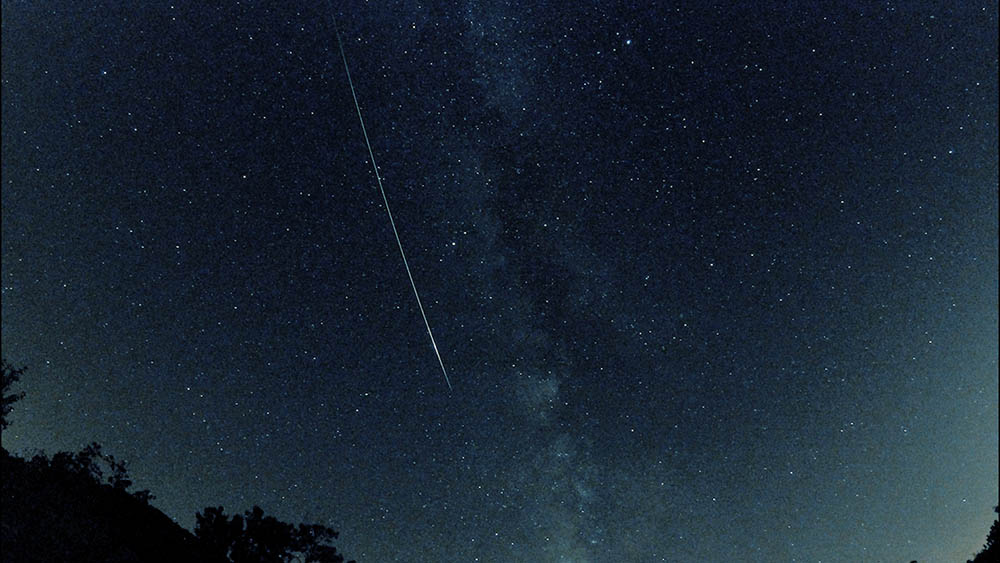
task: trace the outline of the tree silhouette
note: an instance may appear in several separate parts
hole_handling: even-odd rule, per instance
[[[126,491],[133,483],[129,477],[124,462],[118,461],[112,455],[103,453],[101,444],[93,442],[77,453],[63,452],[58,452],[48,459],[43,456],[35,456],[30,463],[37,465],[47,464],[55,472],[87,478],[98,484],[107,484],[115,490]],[[155,498],[147,489],[130,493],[133,496],[146,503]],[[109,474],[105,479],[106,470]]]
[[[27,367],[16,368],[5,359],[0,362],[0,368],[2,368],[2,400],[2,412],[0,412],[0,430],[5,430],[9,424],[7,417],[12,410],[14,403],[20,400],[24,397],[24,393],[9,393],[12,386],[19,381],[22,374],[26,371]]]
[[[91,562],[133,562],[203,561],[210,563],[344,563],[344,558],[331,543],[339,533],[319,524],[294,526],[267,515],[257,506],[241,515],[226,517],[222,507],[210,508],[196,514],[197,524],[193,535],[148,503],[154,497],[148,491],[128,492],[132,484],[124,463],[103,451],[100,444],[93,442],[78,452],[58,452],[50,456],[39,454],[28,460],[0,450],[0,497],[4,502],[4,510],[0,512],[0,542],[3,546],[3,561],[39,560]],[[6,430],[11,406],[25,394],[10,392],[27,368],[16,368],[4,359],[2,363],[2,428]]]
[[[988,533],[987,538],[982,550],[971,560],[967,563],[992,563],[1000,561],[1000,518],[995,519]],[[995,506],[994,511],[1000,514],[1000,506]]]
[[[308,563],[343,563],[344,559],[330,543],[339,535],[332,529],[318,524],[294,526],[265,515],[260,507],[256,506],[242,515],[226,516],[222,506],[205,508],[204,513],[196,513],[196,526],[194,532],[197,538],[215,554],[228,560],[232,563],[286,563],[297,561]]]

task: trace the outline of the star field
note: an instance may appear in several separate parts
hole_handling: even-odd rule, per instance
[[[237,513],[257,504],[281,519],[324,523],[342,532],[337,548],[358,561],[963,561],[980,548],[997,504],[998,178],[997,5],[935,2],[691,8],[497,2],[266,4],[27,3],[4,0],[2,26],[2,343],[5,359],[30,366],[2,445],[12,452],[75,450],[94,439],[127,464],[136,486],[155,493],[153,504],[190,529],[196,511],[215,504]],[[334,10],[380,174],[453,391],[445,385],[389,226],[337,48],[330,8]]]

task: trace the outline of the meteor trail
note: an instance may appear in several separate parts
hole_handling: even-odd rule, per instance
[[[340,54],[342,59],[361,126],[363,134],[377,182],[402,259],[407,274],[434,351],[450,392],[453,390],[448,374],[440,354],[417,289],[392,215],[374,155],[351,76],[335,17],[332,4],[328,3]]]

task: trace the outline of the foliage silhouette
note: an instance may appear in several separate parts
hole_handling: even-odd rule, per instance
[[[0,410],[0,430],[5,430],[9,425],[7,418],[8,414],[12,411],[13,404],[24,397],[24,393],[9,393],[12,386],[19,381],[22,374],[26,371],[27,367],[15,368],[4,359],[0,363],[0,367],[2,367],[2,399],[0,399],[0,404],[2,404],[2,410]]]
[[[339,536],[337,532],[325,526],[301,524],[297,527],[264,515],[263,510],[257,506],[241,515],[227,517],[222,506],[206,508],[203,513],[196,514],[195,534],[204,545],[209,546],[213,554],[227,559],[233,563],[284,563],[294,561],[302,561],[306,563],[343,563],[344,559],[330,543]]]
[[[208,563],[233,563],[266,562],[341,563],[345,560],[330,543],[338,533],[324,526],[299,524],[298,528],[265,515],[259,507],[229,520],[219,507],[198,515],[198,536],[186,530],[148,503],[153,497],[148,490],[129,492],[132,483],[124,463],[104,452],[98,443],[93,442],[77,453],[59,452],[49,457],[41,453],[27,460],[0,449],[0,497],[3,509],[0,514],[0,562],[47,561],[146,563],[193,561]],[[3,429],[7,428],[12,405],[25,394],[10,392],[27,368],[15,368],[4,359],[2,363]]]
[[[994,521],[988,533],[987,538],[982,550],[976,555],[974,559],[969,560],[968,563],[995,563],[1000,562],[1000,518],[994,519]],[[994,511],[1000,514],[1000,506],[995,506]]]
[[[129,482],[121,465],[115,462],[120,469],[102,480],[104,457],[93,444],[78,453],[61,452],[49,457],[40,454],[27,461],[3,450],[0,456],[0,470],[3,476],[0,487],[3,509],[0,513],[0,541],[2,545],[2,561],[139,562],[204,561],[208,563],[225,563],[211,557],[210,552],[200,545],[194,536],[147,502],[151,495],[146,491],[131,495],[126,489]]]

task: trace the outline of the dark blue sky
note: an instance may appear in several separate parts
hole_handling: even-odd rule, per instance
[[[18,453],[78,449],[93,439],[129,464],[135,483],[158,496],[153,503],[186,527],[205,505],[240,512],[256,504],[285,520],[322,522],[342,531],[340,548],[358,561],[762,561],[963,560],[979,550],[997,504],[998,70],[996,3],[793,3],[768,7],[651,7],[605,3],[334,3],[345,50],[393,214],[454,390],[449,393],[423,326],[375,181],[338,51],[330,10],[310,3],[32,3],[4,0],[2,24],[2,346],[6,359],[30,366],[3,447]]]

